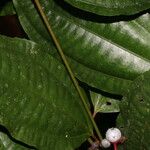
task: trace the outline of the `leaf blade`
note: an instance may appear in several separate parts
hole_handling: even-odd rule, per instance
[[[150,123],[149,119],[148,119],[150,115],[149,111],[149,103],[150,105],[149,96],[150,96],[149,92],[150,86],[149,87],[150,77],[150,71],[148,71],[143,74],[136,79],[135,80],[127,92],[120,106],[121,108],[121,113],[118,119],[118,126],[123,128],[122,129],[124,134],[128,139],[127,143],[126,144],[126,148],[130,150],[131,149],[148,149],[149,145],[149,135],[150,135],[148,131],[149,131],[149,126],[148,124]],[[142,133],[142,137],[141,139],[141,135]]]
[[[104,88],[101,86],[97,86],[96,82],[104,82],[100,78],[95,82],[90,79],[94,76],[97,79],[96,75],[88,77],[90,73],[89,70],[93,72],[97,72],[104,78],[108,78],[110,82],[106,82],[107,86],[103,89],[108,92],[112,92],[117,94],[121,94],[124,92],[118,88],[115,89],[111,84],[115,80],[117,85],[119,86],[121,82],[125,85],[121,89],[125,90],[129,83],[139,75],[144,72],[148,70],[150,66],[149,61],[150,57],[149,44],[150,34],[146,34],[148,29],[147,25],[145,32],[138,33],[142,27],[137,25],[134,30],[135,23],[134,25],[135,19],[134,21],[126,22],[119,22],[107,24],[88,21],[84,18],[80,19],[76,17],[68,10],[65,11],[66,7],[63,2],[59,2],[55,3],[51,0],[50,2],[42,1],[41,2],[46,13],[51,21],[51,24],[63,48],[65,53],[69,58],[74,59],[70,61],[80,65],[81,63],[80,68],[84,69],[87,73],[87,77],[86,77],[79,73],[82,71],[77,68],[74,68],[75,72],[82,81],[85,82],[91,83],[92,86],[99,88]],[[21,22],[25,30],[31,39],[37,42],[44,44],[48,43],[52,40],[47,33],[43,24],[37,12],[33,5],[30,1],[24,3],[14,0],[14,3],[19,14]],[[137,21],[139,21],[148,23],[149,14],[144,15],[146,16],[140,16],[142,17],[135,20]],[[28,10],[29,6],[34,18],[30,16]],[[140,38],[141,35],[144,38]],[[130,42],[126,42],[127,39]],[[112,36],[115,34],[117,36]]]
[[[94,114],[101,113],[113,113],[120,112],[119,103],[120,103],[119,100],[116,100],[102,95],[98,93],[90,92],[91,98],[94,108]]]
[[[73,0],[64,0],[67,2],[72,5],[76,7],[84,10],[87,11],[98,14],[99,15],[113,16],[118,15],[132,15],[140,12],[144,10],[146,10],[150,8],[150,2],[145,0],[144,1],[138,0],[134,1],[128,0],[115,0],[117,1],[106,0],[105,2],[101,0],[96,1],[88,0],[77,0],[79,1]]]
[[[12,136],[30,145],[32,145],[40,149],[55,149],[59,150],[66,145],[66,149],[71,150],[78,146],[89,137],[92,132],[91,124],[89,120],[71,81],[66,72],[64,66],[51,56],[43,52],[44,47],[39,47],[36,43],[25,40],[17,39],[18,38],[13,39],[4,37],[0,37],[0,44],[1,58],[1,68],[0,81],[1,79],[0,90],[1,94],[0,101],[1,105],[0,106],[0,123],[7,127],[10,132],[11,132]],[[72,117],[72,111],[77,113]]]

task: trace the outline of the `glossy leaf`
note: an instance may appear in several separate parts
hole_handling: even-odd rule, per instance
[[[75,17],[75,15],[72,11],[71,8],[66,6],[65,3],[58,1],[54,2],[53,0],[48,1],[44,0],[40,0],[41,3],[47,15],[61,45],[66,55],[72,59],[88,68],[93,71],[100,72],[102,78],[106,76],[110,77],[108,81],[116,80],[119,85],[121,81],[126,82],[126,86],[119,88],[126,89],[128,84],[128,80],[132,80],[142,73],[146,71],[150,68],[150,46],[149,41],[150,37],[149,30],[149,21],[150,15],[146,14],[137,19],[128,22],[124,21],[113,23],[100,23],[96,22],[99,18],[94,22],[90,21],[91,18],[86,19],[84,15],[79,20],[80,15],[76,9],[76,12],[79,16]],[[30,0],[22,2],[18,0],[14,0],[14,4],[16,8],[22,25],[24,29],[30,38],[36,42],[44,44],[49,43],[51,39],[45,27],[34,6]],[[119,93],[120,91],[119,89],[115,89],[109,82],[107,84],[112,87],[109,91],[108,85],[104,90],[108,92]],[[82,82],[89,82],[86,74],[83,80],[83,76],[79,73],[80,71],[77,67],[74,71],[80,76],[82,76]],[[102,88],[102,85],[99,87],[94,82],[92,83],[96,88]],[[85,72],[88,72],[88,77],[91,78],[90,73],[86,69]],[[102,82],[100,79],[95,82]],[[97,78],[95,76],[94,80]]]
[[[94,108],[94,112],[95,114],[99,112],[102,113],[110,113],[119,112],[120,110],[119,105],[119,101],[108,97],[102,95],[97,93],[91,92],[90,91],[91,98]]]
[[[90,12],[95,13],[99,15],[111,16],[118,15],[131,15],[142,11],[150,8],[150,1],[148,0],[115,0],[104,0],[106,1],[100,0],[64,0],[66,1],[70,4],[76,7]]]
[[[16,13],[14,7],[13,3],[12,2],[12,1],[8,2],[4,5],[4,6],[0,8],[0,16],[12,15]]]
[[[110,93],[119,94],[124,94],[127,88],[130,86],[131,82],[132,81],[128,80],[111,76],[107,74],[103,73],[99,71],[97,71],[86,66],[74,60],[69,58],[70,59],[68,59],[71,65],[72,69],[73,69],[76,76],[79,80],[85,82],[89,85],[93,87],[97,88]]]
[[[4,37],[0,37],[0,96],[0,124],[4,125],[9,131],[13,137],[29,145],[34,146],[39,149],[48,150],[52,149],[55,150],[62,150],[62,146],[66,150],[71,150],[77,147],[84,141],[92,134],[92,130],[91,123],[88,117],[76,91],[63,65],[49,54],[45,53],[48,49],[26,40],[14,39]],[[73,111],[75,113],[72,115]]]
[[[118,126],[122,128],[124,134],[127,138],[128,139],[125,145],[125,148],[129,150],[138,149],[143,149],[147,150],[149,149],[150,141],[149,139],[150,135],[150,125],[149,127],[150,122],[149,118],[150,118],[150,77],[150,71],[145,73],[136,79],[128,90],[127,94],[126,95],[123,100],[123,103],[121,103],[121,114],[118,120]]]

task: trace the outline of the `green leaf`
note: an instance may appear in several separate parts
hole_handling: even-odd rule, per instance
[[[77,15],[79,14],[76,18],[75,15],[70,9],[72,8],[66,6],[64,2],[54,2],[54,0],[47,1],[45,0],[41,0],[41,3],[45,12],[50,20],[50,24],[51,24],[62,47],[66,55],[73,60],[75,63],[82,64],[78,67],[84,69],[85,75],[80,74],[81,70],[74,68],[74,71],[83,82],[91,83],[90,85],[104,90],[110,92],[118,94],[122,94],[127,89],[130,82],[143,72],[147,71],[150,67],[150,46],[149,42],[150,38],[149,29],[150,25],[149,21],[150,15],[146,14],[137,19],[128,22],[124,21],[113,23],[97,23],[103,21],[95,19],[92,23],[92,18],[89,17],[88,19],[83,15],[81,19],[78,11],[76,10]],[[18,0],[14,0],[14,4],[19,16],[20,21],[25,31],[28,35],[30,39],[36,42],[41,43],[46,45],[50,43],[51,39],[41,19],[34,6],[30,0],[22,2]],[[103,89],[102,79],[107,78],[106,86]],[[100,76],[98,79],[97,75],[98,74],[92,75],[97,72]],[[101,17],[96,19],[102,19]],[[118,86],[123,85],[120,87]]]
[[[16,14],[13,4],[13,2],[11,1],[9,2],[8,2],[2,7],[0,7],[0,16],[3,16]]]
[[[102,113],[106,113],[119,112],[120,110],[119,105],[119,101],[108,97],[102,95],[97,93],[91,92],[90,91],[91,98],[94,108],[94,112],[95,114],[99,112]]]
[[[149,8],[150,8],[150,1],[148,0],[115,0],[116,1],[108,0],[104,0],[106,1],[100,0],[68,0],[64,0],[67,2],[72,5],[76,7],[84,10],[87,11],[100,15],[110,16],[119,15],[132,15],[136,13],[138,13]]]
[[[29,145],[31,145],[43,150],[62,150],[62,146],[66,150],[71,150],[76,148],[92,134],[92,130],[91,123],[88,117],[76,91],[63,65],[52,56],[45,52],[49,50],[44,47],[40,46],[33,42],[27,40],[23,40],[15,38],[14,39],[8,38],[1,36],[0,39],[0,108],[0,123],[4,126],[9,130],[13,137]]]
[[[131,82],[130,80],[126,80],[126,79],[119,78],[103,73],[99,71],[97,71],[86,66],[72,59],[68,58],[69,63],[70,62],[72,69],[73,69],[76,76],[79,80],[85,82],[89,85],[93,87],[97,88],[110,93],[119,94],[124,94],[127,88],[130,86]]]
[[[81,81],[83,81],[92,86],[93,87],[99,88],[104,91],[109,91],[111,93],[119,94],[123,94],[130,85],[131,83],[131,81],[119,78],[116,78],[114,77],[100,72],[89,68],[82,64],[81,64],[74,60],[68,57],[67,58],[68,60],[71,65],[72,68],[76,77]],[[55,48],[53,46],[52,51],[48,51],[46,52],[50,53],[61,62],[60,58],[59,57]]]
[[[15,143],[5,134],[1,132],[0,133],[0,149],[3,150],[26,150],[28,149],[20,145]]]
[[[125,148],[129,150],[138,149],[143,149],[147,150],[149,149],[150,141],[149,139],[150,135],[150,125],[149,127],[150,122],[149,118],[150,118],[150,77],[150,71],[148,71],[136,79],[133,83],[129,89],[120,106],[121,106],[121,114],[118,120],[118,126],[122,128],[124,134],[127,138],[128,139],[125,145]]]

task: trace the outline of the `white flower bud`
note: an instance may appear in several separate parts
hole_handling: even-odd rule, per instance
[[[114,143],[121,139],[121,135],[122,137],[121,132],[119,129],[115,128],[111,128],[107,130],[106,135],[106,139],[112,143]]]
[[[103,139],[101,142],[101,144],[103,148],[107,148],[110,147],[111,143],[106,139]]]

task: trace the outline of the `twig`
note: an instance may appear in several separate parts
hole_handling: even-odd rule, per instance
[[[81,99],[86,111],[87,112],[95,130],[100,140],[102,140],[102,137],[96,124],[93,118],[86,102],[86,100],[85,100],[81,90],[80,89],[78,82],[75,77],[68,63],[66,58],[60,45],[52,29],[47,17],[44,12],[40,3],[39,0],[34,0],[38,10],[50,34],[54,42],[61,57],[69,74],[71,79],[72,79],[74,85]]]

